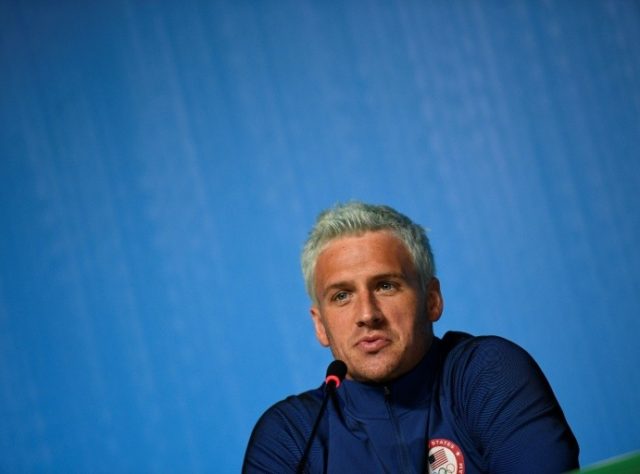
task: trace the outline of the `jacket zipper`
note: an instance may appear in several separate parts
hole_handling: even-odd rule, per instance
[[[401,465],[401,473],[410,474],[414,472],[410,463],[405,442],[402,435],[399,422],[395,415],[394,415],[390,401],[391,391],[388,386],[383,386],[384,394],[385,404],[394,429],[395,436],[400,452],[399,460]]]

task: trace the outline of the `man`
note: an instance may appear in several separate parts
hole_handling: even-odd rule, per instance
[[[432,325],[441,315],[444,306],[430,245],[423,229],[405,216],[388,207],[352,202],[321,213],[303,249],[302,264],[306,287],[312,301],[311,313],[318,341],[348,366],[347,378],[336,391],[313,438],[305,472],[463,473],[559,473],[578,467],[578,446],[550,387],[535,361],[519,346],[499,337],[476,337],[451,331],[441,339],[433,336]],[[243,472],[295,472],[323,400],[323,387],[278,402],[263,415],[255,427],[245,457]]]

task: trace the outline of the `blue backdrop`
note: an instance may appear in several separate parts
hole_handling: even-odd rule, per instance
[[[0,472],[238,472],[251,428],[261,412],[283,396],[319,385],[331,355],[315,342],[298,264],[300,247],[319,210],[336,202],[353,198],[392,205],[430,229],[447,307],[435,332],[457,329],[512,338],[532,353],[547,374],[581,444],[583,464],[640,448],[640,343],[640,219],[640,7],[637,1],[221,1],[0,1]]]

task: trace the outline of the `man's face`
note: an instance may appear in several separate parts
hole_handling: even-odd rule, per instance
[[[311,309],[317,338],[324,347],[329,346],[335,358],[343,360],[348,366],[348,378],[369,382],[384,382],[394,379],[412,369],[420,360],[429,348],[432,337],[431,323],[441,317],[442,303],[438,280],[434,278],[425,288],[420,288],[419,278],[410,254],[401,240],[388,231],[376,231],[357,236],[344,237],[331,241],[320,254],[316,263],[315,276],[317,303]]]

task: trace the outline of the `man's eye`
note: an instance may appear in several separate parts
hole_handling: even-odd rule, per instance
[[[348,293],[345,291],[340,291],[333,296],[333,300],[339,302],[345,301],[348,297]]]
[[[395,289],[396,287],[393,283],[385,281],[379,283],[378,288],[383,291],[390,291]]]

